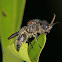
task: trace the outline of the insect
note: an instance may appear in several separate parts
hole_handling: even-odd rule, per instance
[[[42,21],[38,19],[33,19],[29,21],[28,20],[27,26],[22,27],[19,31],[11,35],[8,39],[8,40],[14,38],[16,36],[18,36],[14,42],[12,43],[16,42],[16,49],[18,52],[20,48],[22,44],[22,43],[26,43],[28,39],[29,38],[34,37],[35,38],[37,43],[38,43],[39,47],[41,48],[38,41],[37,37],[37,33],[41,34],[45,34],[49,33],[52,28],[52,26],[53,26],[57,23],[53,23],[55,19],[55,13],[54,16],[50,24],[45,20],[42,20]]]

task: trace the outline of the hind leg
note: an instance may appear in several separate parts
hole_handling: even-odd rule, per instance
[[[41,47],[38,41],[37,34],[34,35],[36,41],[38,44],[40,48],[41,48]]]

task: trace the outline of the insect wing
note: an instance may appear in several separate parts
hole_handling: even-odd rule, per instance
[[[8,38],[9,41],[11,39],[18,35],[19,31],[13,34],[9,37]]]

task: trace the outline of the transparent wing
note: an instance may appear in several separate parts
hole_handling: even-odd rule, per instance
[[[9,40],[17,36],[19,32],[19,31],[13,34],[9,37],[8,36],[8,40]]]

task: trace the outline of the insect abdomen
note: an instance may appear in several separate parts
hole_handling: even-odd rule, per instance
[[[16,50],[19,51],[22,44],[23,43],[25,42],[26,38],[26,34],[25,33],[20,36],[18,36],[18,38],[16,46]]]
[[[19,52],[21,45],[18,44],[17,47],[17,52],[18,50]]]
[[[20,43],[19,39],[16,46],[16,50],[19,51],[22,44],[23,43]]]

